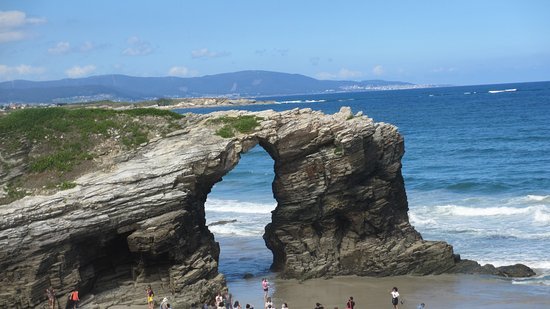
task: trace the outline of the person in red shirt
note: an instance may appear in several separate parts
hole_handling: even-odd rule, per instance
[[[79,297],[79,293],[77,289],[75,287],[71,293],[71,300],[73,305],[73,309],[76,309],[79,301],[80,301]]]

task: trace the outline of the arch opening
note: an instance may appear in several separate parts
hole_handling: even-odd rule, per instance
[[[272,185],[275,176],[274,169],[274,161],[262,145],[258,144],[247,152],[242,154],[238,164],[224,176],[220,182],[216,183],[207,197],[205,204],[206,225],[220,245],[219,272],[224,274],[229,283],[248,278],[255,280],[259,277],[269,274],[271,265],[273,261],[273,254],[266,246],[263,237],[266,225],[271,222],[271,213],[276,207],[277,203],[274,197]]]

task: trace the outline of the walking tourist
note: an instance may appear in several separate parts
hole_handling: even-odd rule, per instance
[[[399,302],[398,298],[400,295],[397,287],[393,287],[392,291],[390,292],[392,297],[392,304],[394,309],[398,309],[398,302]]]

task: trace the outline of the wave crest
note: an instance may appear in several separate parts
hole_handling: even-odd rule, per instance
[[[233,200],[229,200],[207,199],[205,206],[205,210],[209,212],[228,212],[235,213],[258,214],[270,214],[272,210],[274,210],[276,206],[276,203],[262,203],[248,202]]]

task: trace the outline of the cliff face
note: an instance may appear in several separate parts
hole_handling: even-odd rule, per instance
[[[285,119],[283,124],[278,128],[275,140],[265,146],[274,159],[276,176],[274,190],[278,205],[272,215],[272,223],[267,226],[264,239],[274,255],[273,268],[284,276],[304,278],[328,275],[346,275],[350,274],[382,276],[388,275],[441,273],[451,268],[454,264],[452,247],[446,243],[424,241],[409,223],[407,202],[401,170],[401,159],[404,153],[404,143],[396,128],[388,124],[376,123],[362,117],[352,118],[349,113],[343,111],[333,116]]]
[[[149,283],[159,295],[173,295],[176,305],[208,300],[225,285],[224,278],[218,271],[219,247],[205,224],[204,202],[213,185],[237,164],[242,153],[260,143],[275,161],[274,195],[278,203],[264,234],[265,243],[274,255],[273,268],[283,276],[301,278],[348,274],[369,275],[431,274],[451,271],[458,265],[451,246],[443,242],[424,241],[408,222],[408,209],[400,162],[404,151],[403,140],[393,125],[374,122],[366,117],[352,114],[344,107],[338,114],[327,115],[309,110],[294,110],[280,113],[266,111],[253,114],[262,118],[259,126],[250,133],[224,139],[214,133],[222,125],[212,120],[228,113],[189,117],[187,128],[150,142],[109,170],[90,173],[75,180],[77,187],[47,196],[30,196],[0,207],[0,282],[3,287],[0,297],[0,306],[33,307],[45,301],[44,290],[51,284],[60,295],[65,295],[76,285],[92,305],[96,301],[90,296],[107,290],[114,291],[100,301],[121,304],[144,304],[143,289]],[[247,114],[243,112],[228,112],[234,116]]]

